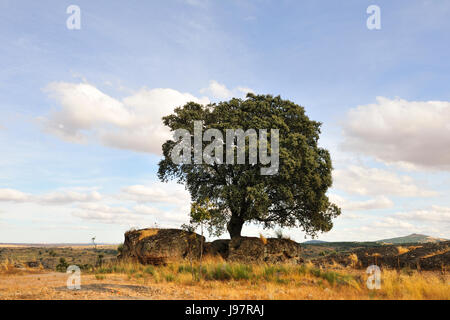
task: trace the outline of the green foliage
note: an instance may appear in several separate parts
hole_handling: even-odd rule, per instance
[[[205,280],[220,280],[222,281],[227,280],[246,280],[250,279],[253,275],[251,266],[243,264],[229,264],[225,263],[220,265],[215,265],[205,270]]]
[[[69,265],[64,258],[60,258],[59,264],[56,267],[56,271],[61,272],[66,272],[67,269]]]
[[[155,268],[153,266],[149,265],[150,266],[146,266],[143,271],[143,272],[147,274],[154,275],[155,273]]]
[[[98,254],[96,264],[97,266],[101,266],[103,264],[103,260],[104,256],[103,254]]]
[[[175,276],[172,274],[166,274],[165,276],[165,280],[168,282],[173,282],[175,280]]]
[[[97,280],[103,280],[107,277],[105,275],[99,274],[95,274],[96,281]]]
[[[249,94],[245,100],[235,99],[206,106],[191,102],[175,109],[174,113],[163,118],[164,124],[172,130],[185,129],[193,135],[195,120],[203,121],[205,130],[214,128],[223,132],[227,129],[279,129],[279,147],[280,163],[279,172],[274,175],[261,175],[260,170],[265,165],[238,164],[176,164],[172,161],[171,152],[177,142],[170,140],[166,141],[163,146],[164,159],[160,161],[158,174],[161,181],[175,180],[186,185],[194,203],[203,204],[209,200],[208,219],[208,230],[211,234],[219,235],[227,229],[232,237],[240,235],[243,224],[250,221],[262,224],[264,228],[283,227],[300,227],[308,234],[313,236],[320,232],[330,231],[333,225],[332,219],[340,214],[340,209],[329,201],[326,192],[332,184],[332,164],[329,152],[318,146],[321,123],[311,120],[306,116],[304,108],[288,100],[283,100],[278,96]],[[246,143],[246,159],[248,159],[249,149]],[[223,149],[225,159],[226,148]],[[204,142],[203,149],[208,143]],[[270,132],[268,138],[270,142]]]

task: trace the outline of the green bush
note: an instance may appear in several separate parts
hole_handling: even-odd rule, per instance
[[[60,258],[59,264],[56,267],[56,271],[61,272],[66,272],[69,265],[64,258]]]
[[[123,250],[123,246],[125,246],[123,244],[119,244],[119,246],[117,248],[118,253],[121,254],[122,254]]]
[[[143,271],[144,273],[149,274],[153,276],[155,273],[155,268],[153,266],[149,265],[150,266],[146,266]]]

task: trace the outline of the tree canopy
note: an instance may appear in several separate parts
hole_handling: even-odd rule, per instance
[[[262,175],[260,169],[268,166],[260,163],[231,164],[223,163],[175,163],[171,156],[173,149],[179,141],[169,140],[163,144],[163,159],[160,161],[158,175],[161,181],[175,180],[185,185],[191,196],[191,200],[197,206],[207,202],[209,211],[208,228],[211,233],[219,235],[227,229],[231,237],[240,236],[244,223],[253,222],[262,224],[264,228],[283,227],[299,227],[308,235],[315,236],[319,232],[330,231],[333,225],[332,220],[341,213],[340,208],[330,202],[326,194],[328,189],[332,184],[332,164],[329,152],[325,149],[318,146],[321,123],[309,119],[303,107],[277,96],[248,94],[246,99],[234,99],[204,106],[191,102],[175,109],[174,113],[163,118],[163,123],[173,131],[180,129],[187,129],[193,139],[194,121],[203,121],[203,130],[214,128],[223,132],[227,129],[269,129],[279,129],[279,168],[277,173],[272,175]],[[249,151],[246,143],[246,159],[249,159]],[[210,142],[203,141],[203,146],[207,146]],[[191,158],[194,151],[192,146]]]

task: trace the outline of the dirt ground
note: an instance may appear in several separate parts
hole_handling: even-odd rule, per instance
[[[347,291],[343,294],[337,291],[319,288],[313,284],[305,283],[304,286],[290,288],[268,285],[262,288],[245,284],[234,283],[225,287],[220,283],[208,283],[191,285],[172,283],[156,283],[141,279],[128,279],[127,275],[114,274],[108,275],[103,279],[96,279],[95,275],[83,275],[81,281],[81,290],[68,290],[66,284],[68,274],[51,272],[16,275],[0,275],[0,300],[64,300],[68,299],[81,300],[101,300],[105,299],[112,300],[138,300],[142,299],[151,300],[178,300],[191,299],[198,300],[221,299],[246,299],[250,300],[271,299],[369,299],[367,295],[356,292],[351,293]]]
[[[103,280],[97,280],[94,275],[86,275],[81,277],[81,290],[68,290],[66,283],[68,275],[63,273],[50,272],[34,274],[0,276],[0,299],[12,300],[27,300],[82,299],[94,300],[111,299],[166,299],[171,296],[175,299],[185,297],[167,287],[164,291],[156,287],[143,284],[139,284],[134,281],[128,281],[126,276],[118,275],[112,275]]]

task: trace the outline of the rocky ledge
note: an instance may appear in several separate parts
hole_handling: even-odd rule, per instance
[[[122,251],[119,256],[119,259],[130,259],[139,261],[140,263],[158,265],[182,259],[198,259],[201,254],[213,256],[221,256],[224,260],[246,263],[298,263],[302,262],[301,255],[301,245],[294,241],[287,239],[282,239],[272,238],[264,239],[252,237],[238,237],[231,240],[222,239],[211,242],[205,242],[205,238],[195,233],[177,229],[159,229],[151,228],[149,229],[133,230],[125,233],[125,239]]]

